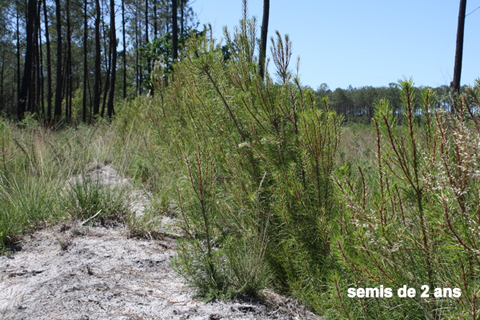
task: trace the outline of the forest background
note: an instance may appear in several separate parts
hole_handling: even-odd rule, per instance
[[[192,31],[201,33],[200,23],[208,22],[198,20],[188,1],[178,1],[177,16],[178,30],[173,30],[172,1],[161,0],[83,1],[78,0],[52,1],[42,0],[38,1],[0,1],[0,12],[2,19],[0,26],[0,112],[21,119],[25,112],[36,115],[41,121],[63,120],[68,123],[81,121],[91,123],[95,116],[113,116],[115,103],[134,98],[151,90],[150,77],[153,69],[160,63],[170,68],[173,58],[173,52],[183,45]],[[373,102],[381,98],[389,98],[394,106],[400,107],[397,83],[390,83],[383,87],[366,86],[357,88],[352,87],[331,89],[325,83],[315,89],[318,97],[329,96],[332,109],[347,116],[350,121],[360,117],[360,121],[368,122],[373,114]],[[440,98],[437,107],[447,108],[449,103],[449,85],[434,88]],[[173,34],[178,36],[177,48],[173,50]]]

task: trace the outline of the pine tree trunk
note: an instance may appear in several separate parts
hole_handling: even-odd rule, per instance
[[[48,18],[46,0],[43,0],[44,15],[45,23],[46,50],[47,66],[47,111],[46,118],[48,123],[50,123],[52,115],[52,95],[53,97],[52,88],[52,81],[51,58],[51,49],[49,33]]]
[[[57,54],[56,87],[55,100],[54,117],[55,121],[59,121],[62,114],[62,93],[63,88],[62,87],[63,83],[62,60],[62,38],[61,15],[61,9],[60,5],[61,1],[60,0],[56,0],[56,20],[57,26],[56,24],[57,32]]]
[[[127,78],[127,64],[126,53],[127,49],[126,40],[125,16],[125,2],[126,1],[122,0],[122,26],[123,46],[124,47],[123,54],[123,99],[126,99],[127,95],[127,82],[126,84]]]
[[[185,31],[184,28],[184,18],[185,4],[185,0],[180,0],[180,12],[181,10],[180,17],[181,21],[180,22],[180,36],[183,36]]]
[[[4,111],[5,106],[4,89],[4,80],[5,62],[5,50],[3,53],[2,60],[2,64],[0,76],[0,111]]]
[[[17,68],[16,73],[17,93],[16,91],[17,95],[18,102],[20,101],[21,83],[22,82],[21,77],[21,72],[20,51],[20,29],[19,14],[19,10],[17,7],[16,14],[16,52]],[[23,109],[21,113],[21,118],[23,117],[24,109]],[[19,110],[17,105],[17,115],[18,117]]]
[[[72,67],[72,56],[71,41],[72,43],[71,35],[71,31],[70,0],[65,1],[67,5],[66,9],[67,15],[67,48],[66,71],[66,77],[67,75],[66,84],[66,122],[69,123],[71,122],[72,112],[72,107],[73,85],[72,80],[73,82]]]
[[[19,98],[17,110],[17,116],[19,120],[23,119],[27,104],[28,95],[31,88],[31,82],[33,73],[34,61],[34,43],[36,40],[34,36],[35,34],[36,17],[37,17],[36,11],[37,7],[36,4],[36,0],[29,0],[28,5],[28,10],[26,30],[27,36],[27,44],[25,56],[25,62],[24,73],[19,94]]]
[[[451,112],[454,113],[455,111],[455,106],[454,99],[455,101],[455,96],[459,94],[460,90],[460,84],[462,64],[463,51],[464,31],[465,20],[466,8],[466,0],[460,0],[457,34],[456,43],[456,50],[455,59],[453,80],[451,83],[451,91],[452,101]]]
[[[103,95],[102,99],[103,99],[101,112],[100,114],[102,118],[105,116],[105,112],[108,98],[108,94],[110,87],[111,64],[111,46],[106,44],[108,43],[107,38],[110,39],[110,34],[106,32],[106,28],[105,17],[102,11],[101,19],[102,25],[102,32],[103,46],[106,58],[105,61],[105,68],[106,72],[105,79],[105,85],[103,89]]]
[[[38,40],[37,38],[39,50],[38,59],[38,83],[39,83],[37,91],[37,104],[41,107],[40,112],[42,119],[45,119],[45,110],[44,87],[44,83],[43,56],[43,48],[42,41],[40,33],[41,27],[40,29],[41,17],[42,2],[41,0],[38,2],[37,15],[37,20]]]
[[[141,93],[141,80],[142,76],[140,67],[139,66],[139,55],[140,39],[138,27],[139,23],[139,18],[138,11],[137,9],[135,16],[135,59],[136,87],[136,91],[137,95]]]
[[[267,47],[268,28],[269,18],[269,13],[270,1],[268,0],[264,0],[263,16],[262,20],[261,35],[260,58],[259,56],[259,73],[262,79],[264,78],[265,70],[266,51]]]
[[[112,48],[111,44],[107,46],[107,37],[110,38],[110,33],[107,36],[106,30],[105,18],[102,13],[102,29],[104,52],[106,53],[105,66],[106,74],[105,79],[105,85],[103,89],[104,93],[102,98],[103,98],[101,113],[100,112],[102,119],[105,115],[105,112],[107,104],[110,86],[111,65],[112,57],[111,52]]]
[[[99,115],[100,107],[100,97],[101,89],[100,91],[101,64],[100,66],[101,60],[101,54],[100,31],[100,20],[101,16],[100,11],[100,4],[99,0],[95,0],[96,9],[95,28],[95,64],[94,71],[95,69],[94,75],[95,79],[94,80],[94,92],[93,115],[94,117]]]
[[[41,81],[40,68],[41,64],[40,64],[39,41],[40,43],[39,35],[40,25],[39,16],[38,11],[39,13],[40,5],[35,10],[35,22],[33,36],[33,44],[34,48],[33,53],[34,54],[33,65],[31,80],[31,88],[29,91],[30,98],[28,100],[27,110],[32,114],[38,113],[38,107],[40,103],[40,89]],[[36,0],[36,6],[38,3]]]
[[[83,42],[84,48],[84,56],[83,65],[84,69],[83,76],[83,91],[82,114],[82,122],[86,123],[87,119],[87,93],[88,71],[88,61],[87,57],[88,53],[87,43],[88,37],[88,21],[87,10],[88,0],[84,0],[84,37]]]
[[[145,43],[147,44],[149,41],[149,5],[149,1],[147,0],[145,0]]]
[[[114,97],[116,77],[116,72],[117,50],[116,48],[117,44],[116,38],[115,19],[115,0],[110,0],[110,24],[111,22],[110,31],[110,42],[111,62],[110,66],[111,72],[111,78],[110,85],[109,98],[107,108],[107,117],[110,118],[114,115]]]
[[[147,0],[145,2],[145,44],[148,44],[149,42],[149,1]],[[151,73],[151,60],[149,56],[147,58],[147,71],[148,77]]]
[[[158,34],[158,27],[157,6],[157,0],[153,0],[153,4],[154,18],[154,37],[156,38]]]
[[[172,55],[174,62],[178,57],[178,27],[177,16],[178,12],[177,5],[177,0],[172,0]]]

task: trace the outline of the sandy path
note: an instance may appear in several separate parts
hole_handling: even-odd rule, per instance
[[[9,319],[256,319],[299,319],[292,314],[281,310],[281,307],[269,307],[255,303],[244,303],[227,302],[205,303],[193,299],[191,291],[186,288],[182,279],[174,271],[170,265],[171,259],[175,254],[175,241],[170,238],[154,241],[127,239],[123,227],[109,228],[99,226],[95,227],[63,231],[59,227],[36,232],[27,238],[22,250],[12,255],[0,257],[0,318]],[[69,243],[62,248],[61,243]]]
[[[25,237],[18,252],[0,256],[0,319],[194,319],[207,319],[211,320],[226,319],[317,319],[310,313],[305,311],[290,300],[270,292],[267,295],[269,303],[247,302],[222,302],[206,303],[194,299],[192,291],[186,287],[182,278],[176,274],[171,265],[172,259],[175,255],[176,240],[168,236],[160,240],[143,240],[126,238],[127,231],[121,224],[106,227],[99,224],[92,227],[83,227],[71,224],[61,225],[38,231]]]

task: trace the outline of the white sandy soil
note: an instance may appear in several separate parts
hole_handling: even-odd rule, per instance
[[[99,319],[168,319],[177,320],[190,319],[194,320],[245,319],[257,320],[276,319],[319,319],[294,301],[269,291],[265,292],[265,301],[227,301],[203,302],[195,299],[194,293],[172,267],[172,259],[176,254],[176,243],[174,234],[165,236],[160,240],[150,240],[127,238],[128,232],[121,223],[95,224],[89,227],[81,226],[79,222],[70,222],[34,232],[24,237],[19,245],[0,257],[0,319]],[[128,183],[127,179],[121,179],[111,167],[95,165],[91,171],[108,184]],[[137,197],[132,206],[142,209],[149,204],[145,197]],[[138,195],[144,192],[137,190]]]

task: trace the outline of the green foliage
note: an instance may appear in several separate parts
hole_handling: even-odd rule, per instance
[[[243,294],[255,295],[268,287],[295,296],[325,317],[355,319],[361,318],[388,319],[395,318],[434,319],[456,317],[472,318],[472,311],[477,313],[478,269],[476,213],[478,206],[477,151],[479,142],[476,115],[479,88],[469,90],[469,96],[462,96],[458,103],[459,113],[454,117],[444,113],[432,89],[418,90],[409,80],[388,87],[395,104],[384,98],[371,105],[374,94],[361,97],[373,122],[370,126],[358,124],[341,125],[343,118],[332,111],[328,97],[317,101],[314,92],[301,86],[289,69],[291,46],[289,40],[277,34],[273,51],[279,83],[275,83],[268,73],[264,81],[258,77],[254,38],[255,21],[242,20],[234,35],[226,34],[229,59],[225,59],[224,52],[208,37],[190,39],[183,59],[173,65],[174,75],[167,87],[160,85],[155,97],[145,98],[126,107],[117,118],[118,131],[125,147],[137,154],[127,160],[129,170],[162,195],[165,210],[177,213],[185,236],[180,240],[180,251],[176,263],[178,269],[205,299],[223,298]],[[395,290],[392,298],[363,299],[346,297],[349,288],[373,288],[381,286]],[[436,287],[461,288],[461,298],[433,299],[433,292]],[[396,290],[405,285],[417,289],[415,299],[398,298]],[[430,299],[420,298],[422,285],[430,286]]]
[[[480,284],[476,275],[479,269],[478,248],[478,191],[479,185],[477,177],[479,132],[476,126],[477,120],[465,95],[458,100],[459,113],[454,116],[433,108],[433,90],[427,89],[417,98],[411,81],[400,82],[404,110],[402,121],[397,119],[388,101],[382,100],[377,104],[374,123],[377,133],[377,174],[366,178],[360,166],[356,176],[342,176],[337,180],[339,192],[343,199],[342,236],[338,244],[338,255],[343,261],[345,270],[357,270],[349,273],[343,285],[353,284],[357,287],[384,287],[399,288],[405,285],[417,289],[416,299],[398,299],[380,300],[376,303],[355,299],[356,309],[362,310],[365,319],[374,313],[376,319],[404,318],[408,315],[421,319],[439,319],[454,317],[477,318],[479,305],[475,298]],[[454,299],[442,298],[433,298],[434,288],[461,288],[462,296]],[[420,287],[428,285],[430,298],[420,298]],[[474,100],[477,96],[476,90],[471,90]],[[415,109],[416,104],[420,106],[421,113]]]
[[[255,295],[268,286],[292,293],[313,305],[318,287],[325,287],[328,271],[334,264],[330,246],[336,210],[331,177],[340,140],[340,117],[330,110],[326,100],[322,108],[318,108],[312,91],[303,88],[289,70],[291,46],[289,39],[277,35],[275,55],[282,83],[275,83],[267,74],[264,82],[257,73],[258,62],[255,53],[255,21],[243,19],[235,34],[226,34],[228,50],[220,49],[210,37],[191,37],[184,58],[173,66],[174,74],[167,87],[160,86],[154,98],[144,100],[141,105],[132,104],[118,115],[117,121],[120,137],[128,146],[134,134],[145,138],[145,148],[135,145],[137,156],[129,161],[131,170],[138,172],[145,170],[157,177],[154,185],[161,186],[174,185],[177,195],[178,214],[187,237],[180,243],[181,251],[177,260],[178,269],[206,299],[243,294]],[[229,57],[225,60],[225,52],[229,52]]]
[[[147,87],[152,88],[152,83],[160,80],[155,77],[159,71],[154,69],[149,71],[151,63],[161,68],[160,74],[161,73],[165,82],[172,73],[173,61],[173,48],[172,33],[167,33],[160,37],[156,37],[150,42],[140,47],[139,50],[141,57],[141,66],[149,72],[147,75]],[[199,37],[203,36],[203,32],[192,28],[185,30],[183,34],[179,35],[178,42],[178,47],[179,51],[183,51],[185,45],[191,37]]]

